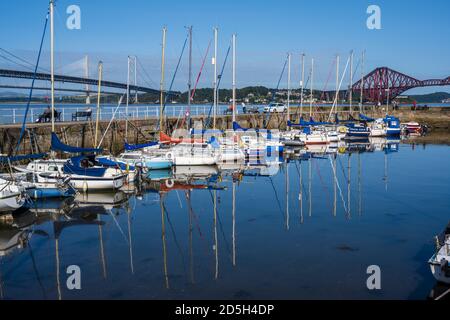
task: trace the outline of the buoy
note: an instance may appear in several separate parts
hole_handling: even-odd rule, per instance
[[[165,181],[166,187],[171,188],[174,186],[174,182],[173,179],[169,179]]]

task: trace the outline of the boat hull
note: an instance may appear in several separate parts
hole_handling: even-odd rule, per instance
[[[25,202],[26,201],[22,198],[20,193],[11,193],[7,195],[0,196],[0,211],[1,213],[13,211],[23,206]]]
[[[61,198],[73,196],[75,194],[75,190],[72,188],[65,189],[59,188],[41,188],[37,187],[32,189],[27,190],[27,194],[32,198],[35,199],[56,198]]]
[[[156,161],[148,161],[144,162],[145,168],[147,168],[149,170],[154,170],[169,169],[171,168],[173,164],[172,161],[168,160],[160,160]]]
[[[122,187],[128,175],[124,174],[123,175],[119,175],[111,177],[95,177],[89,176],[71,175],[71,183],[75,189],[80,190],[86,191],[91,190],[116,190]]]
[[[435,279],[439,282],[447,284],[450,284],[450,274],[444,270],[439,262],[434,259],[431,259],[429,262],[430,268],[433,275]]]

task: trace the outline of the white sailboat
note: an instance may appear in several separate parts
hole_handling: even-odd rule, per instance
[[[428,262],[430,266],[431,271],[436,280],[441,283],[450,284],[450,234],[444,234],[445,239],[442,245],[438,243],[438,249],[436,253],[430,258]]]
[[[10,181],[0,178],[0,213],[2,213],[16,210],[23,206],[25,202],[25,198],[23,194],[24,190],[21,186],[14,182]]]

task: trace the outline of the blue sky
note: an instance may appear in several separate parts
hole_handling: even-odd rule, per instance
[[[194,32],[193,50],[194,60],[194,79],[199,69],[202,57],[211,38],[214,25],[219,28],[219,64],[221,64],[233,32],[237,33],[238,87],[250,85],[262,85],[275,87],[287,52],[293,53],[292,78],[298,84],[300,64],[300,53],[305,52],[308,60],[314,56],[317,88],[324,88],[335,54],[340,54],[343,69],[350,49],[354,49],[358,59],[361,50],[366,49],[366,72],[378,66],[387,66],[420,79],[446,77],[450,75],[450,43],[448,39],[450,32],[450,2],[446,0],[422,1],[409,0],[383,1],[348,0],[344,1],[264,0],[189,1],[175,0],[162,1],[144,0],[58,0],[55,17],[56,41],[56,65],[60,73],[71,73],[81,75],[81,58],[87,53],[91,58],[90,74],[95,74],[95,65],[99,59],[104,61],[105,79],[126,82],[126,55],[137,55],[150,77],[145,76],[143,71],[139,71],[138,81],[144,85],[159,86],[159,76],[162,26],[167,26],[167,78],[169,83],[186,34],[185,26],[193,24]],[[48,0],[16,0],[0,2],[0,39],[1,47],[34,62],[48,4]],[[65,25],[67,17],[66,8],[73,3],[81,7],[81,30],[68,30]],[[367,8],[371,3],[380,6],[382,30],[370,30],[366,28]],[[186,55],[175,83],[175,89],[184,90],[187,79],[187,59]],[[211,87],[212,69],[209,58],[198,87]],[[41,66],[49,67],[49,42],[47,38]],[[441,91],[450,91],[448,87],[409,90],[409,93]],[[223,78],[223,87],[230,87],[230,65],[229,63]],[[9,63],[0,58],[0,67],[14,67]],[[334,76],[327,88],[334,87]],[[284,79],[281,86],[287,86]]]

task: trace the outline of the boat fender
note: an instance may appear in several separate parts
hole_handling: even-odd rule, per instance
[[[174,186],[174,182],[173,179],[168,179],[165,181],[166,187],[171,188]]]

